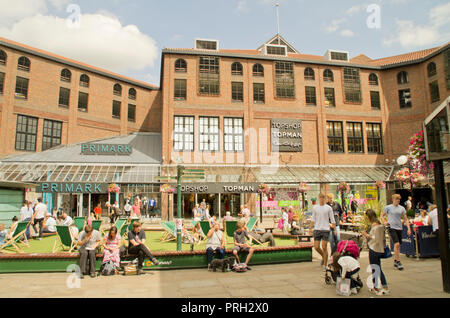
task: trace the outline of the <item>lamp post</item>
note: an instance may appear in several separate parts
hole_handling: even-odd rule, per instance
[[[181,216],[181,202],[182,198],[181,187],[181,179],[183,175],[184,171],[184,167],[182,166],[181,165],[181,160],[177,160],[178,163],[177,168],[177,220],[176,224],[177,232],[177,251],[181,251],[182,249],[181,229],[182,225]]]

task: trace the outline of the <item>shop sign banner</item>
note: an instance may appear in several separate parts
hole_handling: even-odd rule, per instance
[[[432,226],[422,226],[418,228],[418,236],[419,252],[421,257],[430,256],[440,256],[439,241],[438,236],[435,232],[434,234]]]
[[[132,147],[128,145],[112,144],[81,144],[81,155],[109,155],[130,156],[133,151]]]
[[[108,193],[108,184],[96,183],[40,183],[35,191],[38,193],[72,193],[76,194],[80,193],[87,194],[104,194]]]
[[[234,183],[229,184],[219,183],[212,183],[208,184],[204,183],[202,184],[185,184],[181,185],[181,193],[206,193],[210,194],[219,193],[257,193],[259,188],[259,183],[238,183],[240,184]]]
[[[303,152],[303,145],[302,138],[303,140],[302,122],[301,120],[289,119],[271,119],[271,137],[272,153],[277,152]]]

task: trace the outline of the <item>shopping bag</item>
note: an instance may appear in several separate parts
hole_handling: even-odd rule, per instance
[[[349,296],[351,295],[351,291],[350,287],[351,283],[350,279],[343,279],[340,277],[338,277],[337,280],[336,287],[336,291],[337,295],[344,296]]]

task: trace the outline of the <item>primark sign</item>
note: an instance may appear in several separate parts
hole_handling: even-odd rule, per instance
[[[303,140],[302,121],[294,119],[271,119],[271,137],[272,153],[279,152],[303,152]]]
[[[36,192],[39,193],[53,193],[57,194],[57,193],[80,194],[104,194],[108,193],[108,184],[98,183],[39,183]]]
[[[128,145],[112,144],[81,144],[81,155],[113,155],[130,156],[133,151],[132,147]]]

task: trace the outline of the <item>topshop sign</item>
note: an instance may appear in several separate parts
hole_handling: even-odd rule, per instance
[[[272,153],[279,152],[303,152],[303,142],[302,121],[293,119],[272,119],[271,124],[271,137]]]

